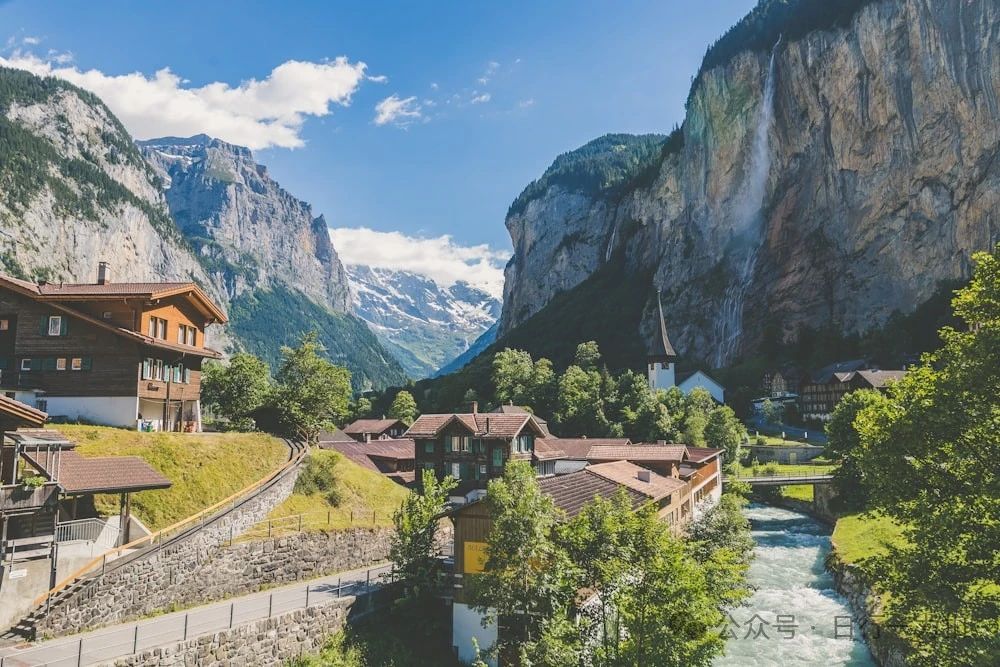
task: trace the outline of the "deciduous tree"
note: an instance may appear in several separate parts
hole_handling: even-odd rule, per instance
[[[277,386],[273,395],[274,406],[281,416],[284,428],[291,434],[307,442],[315,442],[320,431],[344,420],[347,415],[351,396],[350,373],[347,369],[334,365],[320,355],[322,348],[314,331],[303,336],[299,345],[294,348],[282,347],[282,363],[276,377]]]
[[[416,419],[418,415],[418,411],[416,402],[412,394],[404,390],[400,390],[395,396],[389,409],[388,416],[393,419],[398,419],[408,426],[412,424]]]
[[[247,353],[240,353],[233,356],[227,366],[216,361],[206,365],[201,378],[202,400],[207,404],[211,405],[214,412],[230,420],[231,424],[237,428],[243,429],[252,428],[253,424],[250,415],[268,400],[272,388],[269,369],[266,363],[257,357]]]

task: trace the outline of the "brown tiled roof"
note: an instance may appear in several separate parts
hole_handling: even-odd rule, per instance
[[[542,461],[546,460],[563,459],[567,458],[566,453],[558,447],[559,439],[536,438],[534,445],[534,455],[537,460]]]
[[[37,293],[43,300],[54,299],[98,299],[130,297],[134,298],[159,299],[179,295],[190,294],[200,308],[215,319],[223,323],[227,321],[226,315],[208,296],[199,286],[192,282],[109,282],[102,284],[95,283],[69,284],[42,283],[35,286]],[[22,285],[31,283],[20,281]]]
[[[38,286],[28,282],[0,274],[0,287],[6,286],[12,290],[35,300],[44,302],[53,309],[132,341],[160,349],[165,349],[194,356],[216,358],[222,358],[221,353],[212,349],[179,345],[145,335],[139,332],[117,326],[87,314],[56,300],[51,300],[41,295]],[[221,315],[220,322],[226,322],[225,314],[218,311]]]
[[[6,426],[17,428],[20,427],[41,427],[47,419],[47,414],[35,408],[14,399],[0,395],[0,422]]]
[[[543,431],[531,414],[469,413],[454,413],[452,414],[437,414],[421,415],[410,427],[404,435],[408,437],[434,437],[447,425],[455,421],[462,423],[471,434],[481,437],[510,439],[517,436],[530,424],[534,425],[534,432],[542,435]]]
[[[405,429],[405,424],[399,420],[393,419],[359,419],[344,427],[343,430],[347,435],[371,433],[380,434],[392,428],[397,425]]]
[[[692,462],[697,463],[701,463],[711,459],[722,454],[725,450],[705,447],[687,447],[687,459]]]
[[[319,434],[317,439],[319,443],[354,441],[351,437],[345,433],[340,429],[336,428],[331,431],[321,431]]]
[[[586,466],[585,471],[621,485],[644,495],[652,500],[658,500],[687,486],[686,482],[670,477],[663,476],[629,462],[620,460]],[[643,480],[648,475],[648,481]]]
[[[613,498],[622,488],[636,509],[649,500],[645,495],[598,475],[583,470],[569,474],[543,478],[538,480],[540,490],[553,499],[555,505],[562,510],[570,517],[576,516],[584,506],[596,497]]]
[[[399,460],[415,460],[415,442],[411,439],[387,439],[363,443],[351,440],[338,442],[320,442],[320,449],[336,451],[355,463],[367,469],[377,472],[381,472],[372,459],[372,457],[377,458]]]
[[[626,438],[547,438],[553,445],[557,446],[566,453],[567,457],[573,459],[586,460],[592,447],[597,446],[626,446],[630,444],[630,440]]]
[[[638,445],[619,446],[597,445],[590,448],[588,459],[594,461],[613,461],[620,460],[643,461],[682,461],[685,456],[686,449],[684,445],[658,445],[636,444]]]
[[[888,383],[898,381],[905,376],[906,371],[898,370],[861,370],[856,373],[874,388],[884,388]]]
[[[53,451],[28,452],[22,454],[31,464],[52,480],[57,481],[67,494],[107,492],[128,492],[169,487],[172,483],[141,459],[134,456],[84,457],[72,450],[63,450],[57,454]]]

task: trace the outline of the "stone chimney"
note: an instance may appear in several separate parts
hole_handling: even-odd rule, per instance
[[[466,405],[468,412],[474,414],[478,414],[478,401],[469,401]]]
[[[110,282],[110,267],[107,261],[101,261],[99,264],[97,278],[97,284],[104,285]]]

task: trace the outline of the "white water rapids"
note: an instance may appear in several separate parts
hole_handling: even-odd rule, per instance
[[[713,667],[779,667],[791,665],[869,667],[875,664],[856,626],[850,618],[850,610],[844,598],[835,591],[832,576],[824,569],[824,561],[830,549],[829,530],[804,514],[762,505],[751,505],[745,512],[751,521],[756,557],[750,569],[749,578],[756,590],[746,606],[731,610],[727,630],[726,655],[716,660]]]

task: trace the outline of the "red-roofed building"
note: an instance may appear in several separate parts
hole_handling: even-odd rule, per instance
[[[381,418],[383,419],[359,419],[344,427],[342,432],[352,439],[361,442],[383,439],[399,439],[407,429],[406,425],[401,420]]]
[[[80,284],[33,283],[0,274],[0,392],[55,416],[133,428],[140,424],[155,430],[201,430],[200,375],[203,360],[222,356],[205,345],[205,329],[210,324],[227,322],[225,313],[194,283],[184,282],[111,282],[107,264],[101,263],[96,283]]]

